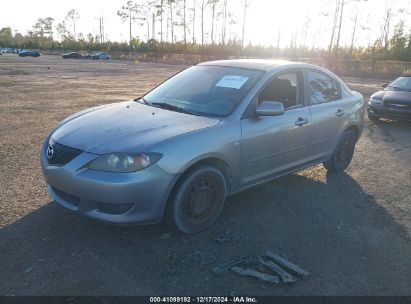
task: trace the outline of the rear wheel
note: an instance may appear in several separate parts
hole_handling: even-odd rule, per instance
[[[356,133],[352,130],[348,130],[343,133],[337,146],[330,160],[323,163],[324,167],[331,172],[343,172],[349,165],[352,159],[354,153],[356,141],[357,140]]]
[[[202,166],[193,170],[185,176],[176,186],[170,198],[168,203],[165,217],[167,222],[175,229],[188,234],[196,233],[206,229],[213,224],[220,214],[223,208],[226,197],[226,184],[224,176],[219,170],[211,166]]]

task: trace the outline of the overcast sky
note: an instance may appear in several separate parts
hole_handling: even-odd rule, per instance
[[[253,44],[276,45],[279,30],[281,34],[281,46],[289,45],[293,33],[297,31],[298,35],[297,40],[299,44],[303,43],[304,37],[305,19],[310,19],[304,44],[325,47],[329,43],[332,23],[332,16],[323,16],[318,13],[330,13],[334,8],[335,0],[248,0],[252,3],[247,14],[247,23],[246,42],[252,42]],[[72,0],[66,1],[48,0],[22,1],[4,0],[1,5],[0,16],[0,28],[8,26],[22,33],[26,33],[38,18],[51,17],[55,18],[55,25],[63,19],[69,9],[77,9],[80,15],[77,26],[77,32],[85,35],[89,33],[98,34],[99,30],[99,22],[97,18],[104,13],[106,34],[109,40],[128,40],[128,25],[122,23],[116,12],[126,1],[90,0]],[[371,0],[360,2],[353,0],[346,0],[346,4],[341,37],[341,45],[349,45],[353,26],[353,18],[358,8],[359,12],[359,24],[356,41],[356,45],[367,45],[370,39],[374,40],[379,36],[383,17],[387,3],[391,3],[396,10],[400,8],[411,10],[411,0]],[[242,6],[243,0],[228,0],[228,10],[232,11],[238,23],[229,26],[227,35],[231,37],[240,36],[242,19]],[[133,29],[133,35],[146,39],[146,28],[135,25]],[[403,14],[394,19],[393,24],[397,23],[400,17],[406,21],[407,31],[411,26],[411,14]],[[201,40],[200,31],[200,24],[197,22],[196,29],[197,40]],[[195,0],[187,0],[187,4],[191,7]],[[208,33],[210,17],[208,17],[206,23]],[[178,36],[182,38],[181,31],[177,31]],[[196,0],[198,4],[202,0]],[[200,21],[200,15],[196,19]],[[196,8],[198,14],[200,9]],[[365,29],[359,26],[370,28]]]

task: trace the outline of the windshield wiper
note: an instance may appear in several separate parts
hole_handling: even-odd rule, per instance
[[[153,106],[168,110],[192,115],[196,115],[195,114],[181,107],[176,106],[168,103],[162,102],[156,102],[151,104],[153,105]]]
[[[152,105],[151,103],[147,101],[144,97],[139,97],[133,100],[136,102],[139,102],[148,105]]]

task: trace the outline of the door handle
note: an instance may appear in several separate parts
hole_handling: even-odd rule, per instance
[[[308,119],[307,119],[300,117],[295,123],[296,126],[301,127],[307,124],[308,124],[309,120],[308,122]]]
[[[345,111],[340,109],[339,108],[335,114],[337,117],[341,117],[345,115]]]

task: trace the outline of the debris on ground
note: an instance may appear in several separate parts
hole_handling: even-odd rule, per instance
[[[275,284],[284,283],[292,283],[297,281],[297,276],[302,278],[306,277],[309,273],[282,257],[274,253],[269,251],[263,256],[251,257],[253,256],[243,256],[226,262],[213,268],[213,272],[218,275],[220,275],[230,270],[240,275],[253,277],[257,279]]]
[[[168,262],[165,268],[166,270],[166,274],[171,276],[176,274],[182,272],[178,264],[177,256],[174,249],[169,249],[167,253],[167,260]]]
[[[238,265],[247,263],[251,261],[251,258],[248,256],[242,256],[244,257],[237,258],[233,260],[226,262],[220,265],[213,268],[213,272],[218,275],[223,274],[223,273],[228,271],[233,267]]]
[[[180,272],[181,272],[179,268],[169,268],[167,271],[167,275],[172,276]]]
[[[224,243],[232,241],[234,237],[233,236],[231,232],[231,230],[228,230],[223,233],[213,238],[214,241],[218,243]]]
[[[258,257],[258,263],[262,265],[276,273],[281,279],[282,282],[285,283],[291,283],[296,281],[297,279],[284,270],[280,267],[274,263],[270,261],[265,260],[261,257]]]
[[[199,266],[202,267],[216,260],[216,257],[211,255],[210,254],[199,251],[195,251],[194,253],[191,253],[187,255],[187,257],[199,263]]]
[[[167,257],[168,261],[168,264],[171,266],[177,263],[177,257],[175,251],[171,249],[170,250],[169,248]]]
[[[235,266],[231,268],[232,271],[237,273],[241,275],[254,277],[260,280],[270,282],[276,284],[278,284],[280,281],[278,277],[274,275],[271,275],[261,272],[248,268],[243,268],[239,266]]]
[[[298,274],[302,277],[305,277],[309,275],[309,273],[303,270],[303,269],[287,260],[278,255],[273,253],[269,251],[267,251],[266,256],[272,259],[278,264],[288,269],[293,271]]]
[[[375,196],[371,193],[367,192],[364,192],[362,193],[367,200],[371,201],[375,200]]]
[[[162,241],[169,240],[173,237],[172,236],[171,232],[167,232],[169,233],[164,233],[160,236],[157,238]]]

